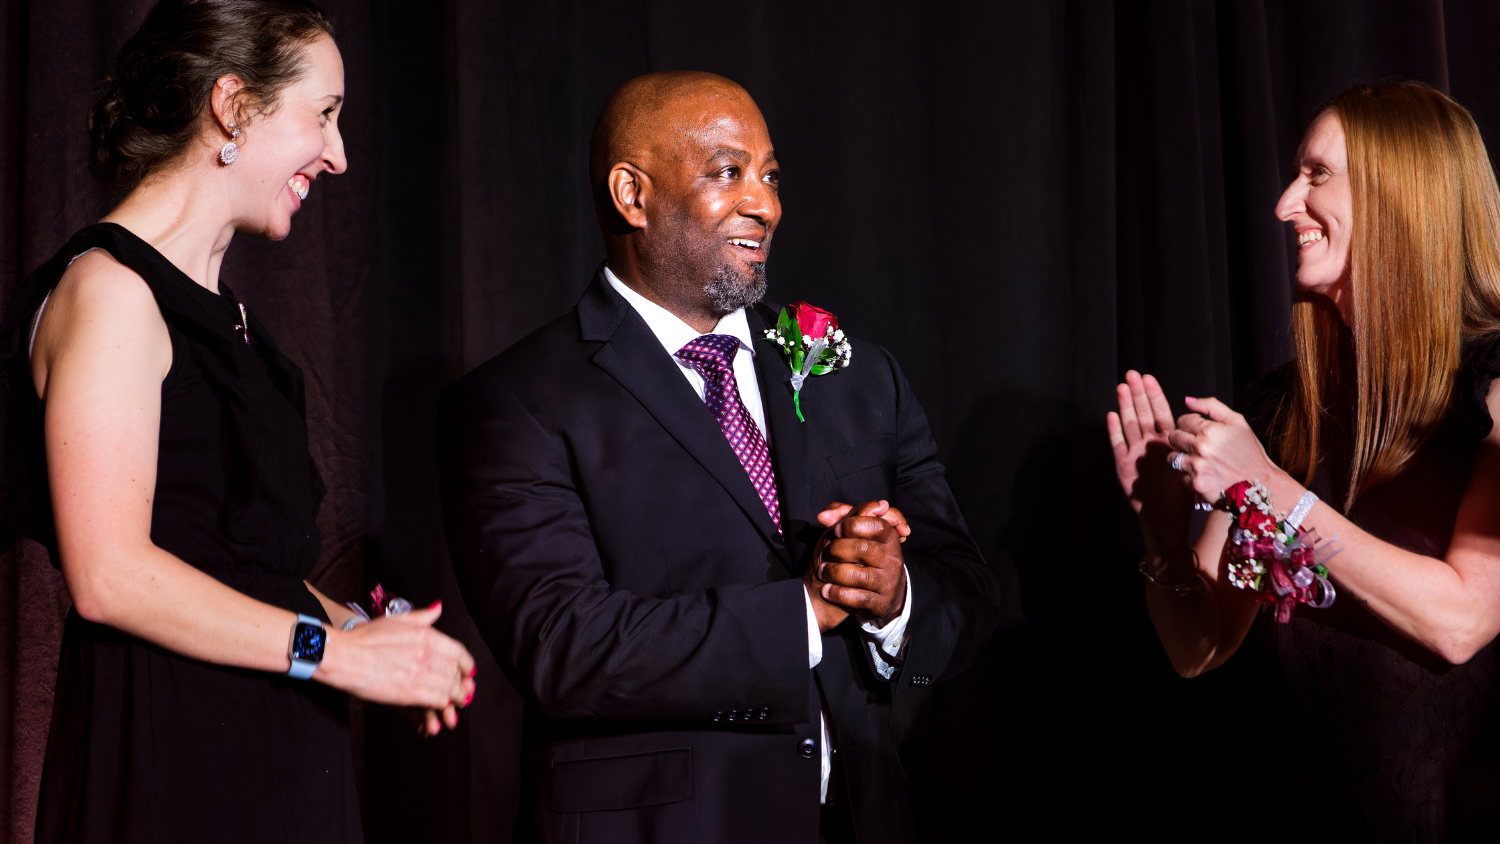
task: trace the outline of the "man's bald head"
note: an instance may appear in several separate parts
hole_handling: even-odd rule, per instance
[[[614,163],[626,161],[649,171],[652,159],[669,152],[678,142],[690,139],[726,113],[749,116],[762,121],[758,108],[746,90],[731,80],[711,73],[695,71],[675,71],[648,74],[631,79],[615,92],[605,106],[593,130],[590,158],[590,181],[596,188],[600,188]]]
[[[765,292],[765,266],[773,233],[780,218],[779,167],[764,119],[746,91],[734,82],[709,73],[678,72],[644,75],[628,82],[612,96],[596,124],[591,151],[590,171],[609,269],[628,285],[706,333],[724,315],[757,301]]]

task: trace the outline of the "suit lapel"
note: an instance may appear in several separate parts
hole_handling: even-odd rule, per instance
[[[665,430],[724,487],[790,569],[787,549],[748,476],[709,409],[694,391],[643,319],[607,285],[601,271],[579,304],[580,325],[584,340],[601,340],[605,342],[591,361],[620,383],[660,423]]]
[[[810,523],[805,516],[820,510],[827,502],[809,502],[808,473],[809,425],[798,420],[793,403],[790,368],[775,345],[759,340],[775,321],[776,311],[763,303],[746,310],[752,337],[757,338],[755,362],[771,443],[771,450],[782,513],[782,524],[795,575],[799,574],[805,549],[816,541],[823,529],[815,522]]]

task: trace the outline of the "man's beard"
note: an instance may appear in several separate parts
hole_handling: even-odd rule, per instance
[[[721,265],[714,277],[703,289],[716,312],[722,316],[752,305],[761,300],[767,290],[765,262],[751,262],[748,275],[730,264]]]

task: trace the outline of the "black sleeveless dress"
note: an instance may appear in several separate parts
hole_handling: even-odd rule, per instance
[[[39,804],[36,842],[357,842],[362,840],[344,695],[319,683],[193,661],[106,626],[86,622],[74,612],[67,619]],[[29,379],[29,321],[73,257],[93,247],[105,248],[150,285],[168,325],[174,358],[162,386],[159,451],[151,533],[154,544],[247,595],[296,612],[328,619],[303,582],[317,560],[320,538],[314,519],[323,490],[307,448],[301,375],[252,316],[247,335],[235,297],[226,287],[217,296],[192,281],[148,244],[116,224],[97,224],[80,232],[17,290],[0,331],[4,412],[0,422],[0,514],[8,528],[46,544],[57,561],[41,443],[41,408]]]
[[[1324,611],[1298,606],[1291,624],[1277,624],[1269,612],[1259,614],[1242,649],[1244,656],[1274,666],[1269,699],[1271,723],[1266,735],[1252,740],[1259,748],[1262,785],[1276,794],[1246,810],[1266,822],[1261,841],[1366,842],[1444,841],[1446,786],[1496,708],[1500,663],[1493,642],[1463,665],[1451,665],[1384,624],[1347,593]],[[1375,537],[1412,552],[1440,558],[1446,554],[1480,442],[1491,430],[1486,400],[1491,381],[1500,373],[1500,333],[1467,344],[1452,409],[1400,475],[1366,490],[1346,516]],[[1336,422],[1329,457],[1317,473],[1311,489],[1337,508],[1344,498],[1351,439]],[[1294,376],[1288,367],[1270,375],[1246,410],[1257,431],[1265,432],[1276,404]]]

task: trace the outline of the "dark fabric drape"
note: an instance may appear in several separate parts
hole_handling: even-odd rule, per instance
[[[1492,144],[1500,131],[1499,7],[1485,2],[1390,0],[1085,2],[767,2],[722,6],[672,1],[327,0],[347,67],[347,176],[319,180],[285,244],[237,240],[223,272],[306,372],[313,452],[329,485],[318,586],[346,600],[378,582],[419,602],[444,600],[444,626],[480,655],[480,692],[458,732],[422,743],[395,713],[363,709],[364,798],[369,840],[505,841],[515,810],[518,701],[472,631],[446,561],[435,486],[434,405],[441,386],[572,305],[602,255],[585,175],[589,130],[607,95],[626,78],[655,69],[715,70],[744,84],[762,106],[782,160],[784,216],[769,274],[774,298],[810,300],[839,314],[842,326],[895,352],[931,418],[970,525],[1006,580],[1009,620],[980,667],[941,692],[933,728],[906,761],[913,796],[927,836],[1022,837],[1039,822],[1074,833],[1139,826],[1164,837],[1238,828],[1225,790],[1257,749],[1216,732],[1221,709],[1255,685],[1254,666],[1230,666],[1191,682],[1174,677],[1141,604],[1134,525],[1115,488],[1101,421],[1124,368],[1154,371],[1172,394],[1224,396],[1286,359],[1292,238],[1272,215],[1302,130],[1318,104],[1349,83],[1398,75],[1433,83],[1470,107]],[[0,31],[0,297],[108,203],[86,174],[84,116],[95,85],[149,5],[146,1],[8,0]],[[0,833],[29,842],[66,589],[43,555],[25,546],[0,562]],[[1454,837],[1486,826],[1484,777],[1498,775],[1478,758],[1454,791]]]

